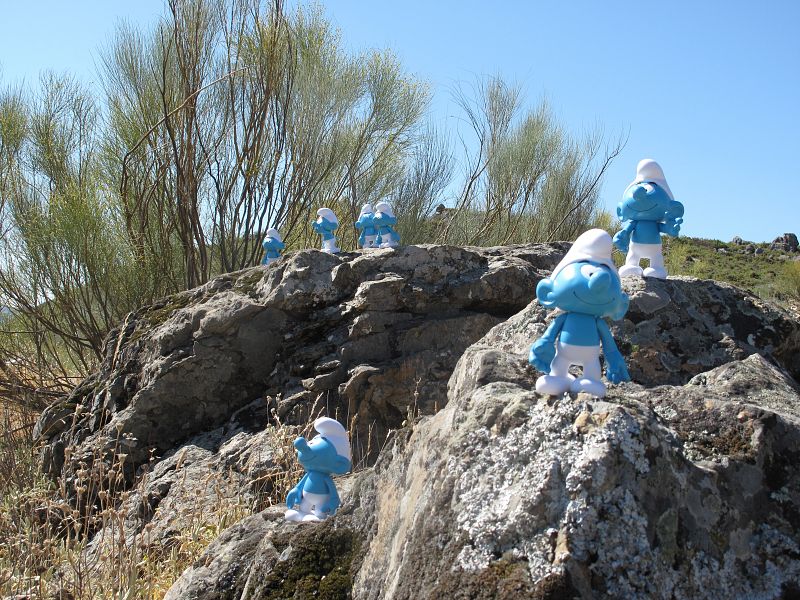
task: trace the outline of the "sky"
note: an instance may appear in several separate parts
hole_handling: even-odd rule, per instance
[[[601,194],[602,205],[613,212],[640,159],[655,158],[662,166],[673,194],[686,208],[682,234],[727,240],[736,235],[750,241],[769,241],[786,231],[800,234],[800,195],[792,178],[799,174],[796,145],[800,135],[800,1],[677,1],[666,3],[575,0],[570,2],[542,1],[405,0],[401,1],[326,0],[321,3],[328,18],[341,30],[343,42],[351,51],[391,48],[409,72],[428,82],[433,93],[430,120],[439,127],[453,131],[460,119],[451,94],[457,86],[472,86],[480,77],[498,75],[520,86],[531,109],[545,98],[562,124],[576,136],[600,127],[611,142],[623,134],[628,143],[606,173]],[[98,50],[109,39],[121,18],[147,27],[163,12],[162,0],[111,0],[35,1],[0,0],[0,66],[4,82],[36,82],[41,70],[70,71],[86,82],[96,81]]]

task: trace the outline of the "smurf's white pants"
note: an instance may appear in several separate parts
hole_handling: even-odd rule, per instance
[[[569,377],[569,367],[572,365],[578,365],[583,367],[583,378],[596,381],[600,381],[602,377],[602,372],[599,359],[600,351],[600,346],[583,346],[564,343],[558,341],[556,345],[556,353],[550,368],[550,375],[558,377]]]
[[[661,243],[649,244],[638,243],[631,241],[629,245],[629,250],[626,258],[625,267],[640,267],[640,261],[645,258],[650,260],[649,267],[656,270],[664,270],[664,263]]]
[[[328,515],[317,509],[322,506],[329,498],[329,494],[318,494],[303,492],[299,508],[289,507],[285,514],[285,519],[293,521],[325,519]],[[306,519],[309,515],[313,515],[313,517]]]
[[[376,240],[377,235],[371,235],[367,236],[364,236],[364,243],[363,248],[366,249],[375,248],[376,246],[375,242]]]
[[[322,245],[322,251],[329,253],[337,253],[341,250],[336,246],[336,242],[335,238],[332,238],[328,240],[323,240]]]

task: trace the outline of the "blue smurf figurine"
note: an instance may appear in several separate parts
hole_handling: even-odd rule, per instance
[[[336,216],[331,209],[323,207],[317,211],[318,218],[311,224],[314,231],[322,236],[322,246],[321,251],[329,253],[339,253],[340,249],[336,245],[336,240],[333,232],[337,229],[339,224]]]
[[[376,211],[373,220],[373,225],[377,228],[378,236],[376,242],[376,246],[383,248],[399,246],[400,236],[392,227],[397,224],[397,219],[388,203],[384,202],[378,202],[375,207]]]
[[[536,380],[536,391],[543,394],[560,395],[566,392],[585,392],[600,398],[605,397],[606,387],[602,381],[599,357],[602,344],[606,365],[606,376],[612,384],[630,380],[624,360],[615,343],[609,327],[604,318],[608,316],[615,320],[621,319],[627,311],[629,298],[621,289],[621,283],[611,256],[612,240],[608,233],[599,229],[592,229],[579,236],[571,248],[549,277],[540,281],[536,291],[538,302],[546,308],[558,308],[563,311],[550,324],[541,338],[535,341],[531,347],[528,362],[538,370],[547,373]],[[576,379],[568,370],[571,365],[583,366],[582,376]]]
[[[377,231],[374,225],[374,212],[371,204],[363,204],[358,220],[355,222],[355,226],[360,232],[358,243],[363,249],[371,249],[377,247],[376,243]]]
[[[279,233],[276,229],[271,228],[267,230],[265,238],[262,244],[265,254],[261,264],[266,266],[280,257],[280,252],[286,248]]]
[[[330,474],[344,474],[351,469],[351,450],[348,435],[343,426],[336,420],[326,417],[320,417],[314,421],[314,429],[320,433],[309,442],[303,437],[297,438],[294,443],[299,461],[306,472],[297,485],[288,493],[286,502],[289,509],[285,512],[285,520],[310,522],[323,520],[336,511],[341,502]]]
[[[625,264],[619,270],[619,275],[623,277],[644,276],[664,279],[667,275],[662,254],[661,233],[677,238],[685,209],[680,202],[675,201],[659,164],[651,159],[644,159],[638,163],[636,177],[626,189],[617,210],[617,216],[623,223],[623,229],[614,236],[614,243],[623,253],[627,253]],[[640,261],[645,258],[649,260],[649,266],[643,270],[640,266]]]

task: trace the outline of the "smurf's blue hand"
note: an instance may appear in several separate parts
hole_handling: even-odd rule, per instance
[[[327,486],[329,498],[326,502],[322,504],[320,510],[325,513],[333,514],[337,510],[340,505],[340,499],[335,485],[331,479],[328,479]]]
[[[606,364],[606,376],[611,383],[618,383],[631,380],[626,366],[625,361],[618,348],[608,325],[603,319],[598,319],[597,324]]]
[[[615,234],[613,238],[613,242],[616,247],[623,253],[627,253],[629,248],[631,233],[625,228]]]
[[[606,378],[612,383],[618,383],[630,381],[630,377],[623,357],[617,350],[616,352],[606,353],[605,355],[606,367]]]
[[[286,504],[290,509],[301,502],[302,498],[302,490],[305,482],[308,476],[307,472],[301,479],[295,487],[291,489],[287,495]]]
[[[533,343],[529,353],[528,362],[539,371],[546,373],[550,372],[550,365],[555,356],[555,346],[553,342],[542,337]]]
[[[668,221],[659,225],[659,231],[663,233],[672,237],[678,237],[680,231],[680,227],[683,221],[682,217],[672,220]]]

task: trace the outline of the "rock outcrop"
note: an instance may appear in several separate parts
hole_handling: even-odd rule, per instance
[[[43,413],[34,432],[44,444],[43,471],[61,479],[75,500],[90,506],[102,488],[129,489],[145,467],[150,471],[148,502],[154,509],[166,496],[176,469],[155,466],[161,459],[196,465],[197,474],[209,469],[246,478],[253,474],[247,465],[272,453],[268,434],[256,445],[249,439],[274,423],[305,425],[311,416],[321,414],[336,417],[350,426],[356,464],[372,461],[389,433],[411,415],[433,413],[447,402],[447,382],[461,353],[496,324],[523,308],[534,294],[536,281],[560,259],[568,245],[556,244],[508,249],[468,249],[441,246],[415,247],[334,256],[316,251],[299,252],[272,264],[218,277],[202,287],[171,297],[131,315],[107,339],[105,359],[99,371]],[[107,479],[119,455],[123,455],[122,480],[96,485],[97,479]],[[233,469],[216,457],[227,452],[238,456]],[[181,480],[190,487],[206,488],[201,476]],[[75,489],[89,490],[78,499]]]
[[[400,431],[375,465],[350,481],[348,499],[337,515],[321,526],[282,524],[280,511],[268,511],[234,527],[177,582],[167,598],[259,598],[292,597],[288,589],[312,589],[321,594],[329,577],[355,598],[743,598],[791,598],[800,591],[800,465],[800,388],[784,371],[757,354],[719,366],[680,385],[645,386],[634,383],[611,386],[605,401],[583,397],[544,398],[533,391],[536,376],[520,359],[540,321],[539,310],[533,306],[494,329],[465,352],[450,382],[450,402],[438,413]],[[233,568],[237,582],[224,589],[208,584]],[[251,530],[255,521],[263,538],[258,544],[237,542]]]
[[[181,526],[176,504],[201,489],[208,472],[221,473],[239,489],[285,469],[272,436],[272,418],[301,425],[319,412],[348,421],[364,464],[378,463],[344,479],[343,508],[323,525],[285,524],[276,508],[249,517],[226,531],[178,581],[167,598],[276,598],[313,592],[321,597],[390,598],[778,598],[800,592],[800,475],[797,461],[800,438],[800,324],[785,312],[729,285],[686,278],[625,281],[632,308],[613,328],[635,383],[611,386],[604,401],[583,397],[544,398],[533,391],[536,375],[526,363],[527,349],[552,317],[532,301],[536,284],[556,264],[567,248],[562,244],[483,249],[416,247],[334,257],[307,250],[269,266],[232,274],[133,315],[109,338],[107,357],[101,371],[43,414],[37,429],[45,445],[44,468],[75,487],[92,465],[103,464],[111,447],[125,449],[125,486],[130,486],[148,464],[148,480],[128,501],[128,518],[135,529],[149,523],[162,538]],[[365,444],[371,430],[377,442],[369,453]]]

